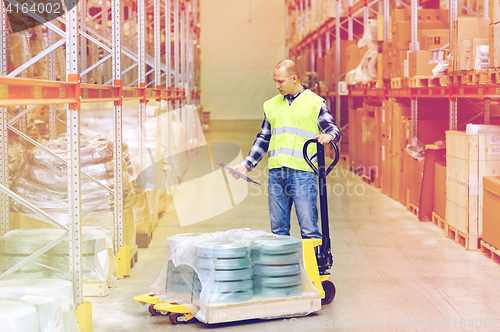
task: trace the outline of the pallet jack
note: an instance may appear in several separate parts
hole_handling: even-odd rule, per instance
[[[334,162],[326,169],[325,159],[324,146],[314,139],[310,139],[304,144],[303,151],[304,158],[313,171],[318,177],[318,187],[320,199],[320,211],[322,235],[322,239],[303,239],[303,259],[307,275],[313,284],[321,294],[321,305],[329,305],[334,300],[336,293],[336,289],[334,283],[330,280],[330,275],[328,271],[333,265],[333,257],[331,253],[331,245],[329,231],[329,224],[326,185],[326,178],[331,171],[339,161],[339,152],[338,147],[334,144],[330,142],[335,152]],[[154,292],[134,297],[134,300],[144,305],[150,304],[148,310],[152,316],[169,316],[170,320],[174,325],[192,323],[196,318],[185,305],[174,302],[161,302]],[[309,157],[307,149],[311,143],[317,143],[317,153]],[[312,161],[317,157],[318,167],[315,166]]]
[[[318,186],[320,201],[320,212],[322,235],[322,239],[303,239],[304,262],[307,274],[310,279],[321,294],[321,301],[323,305],[327,305],[331,303],[335,297],[336,291],[334,283],[330,281],[330,275],[328,271],[333,265],[333,257],[331,253],[331,244],[330,239],[326,180],[328,175],[339,161],[339,150],[335,143],[330,143],[335,152],[334,162],[326,169],[324,146],[314,139],[310,139],[304,144],[303,151],[304,158],[318,178]],[[312,143],[317,143],[317,153],[309,158],[307,151],[308,146]],[[312,161],[316,156],[319,167],[315,166]]]

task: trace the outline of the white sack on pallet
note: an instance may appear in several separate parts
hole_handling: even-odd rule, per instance
[[[363,36],[358,42],[358,48],[368,47],[369,49],[364,55],[358,67],[346,74],[346,80],[347,84],[354,84],[361,82],[365,84],[377,78],[378,74],[378,25],[377,20],[371,20],[369,22],[368,29],[365,29]]]
[[[292,237],[275,235],[267,232],[247,229],[236,229],[230,231],[200,234],[179,234],[167,238],[167,261],[155,284],[151,286],[151,290],[164,301],[168,300],[185,304],[196,318],[205,323],[211,323],[259,318],[263,319],[283,317],[304,316],[321,309],[320,294],[309,279],[303,265],[301,240]],[[279,312],[269,309],[265,302],[271,299],[275,303],[283,301]],[[292,301],[306,296],[310,302],[306,310]],[[226,316],[225,310],[235,305],[242,309],[231,317]],[[217,318],[215,322],[212,311],[217,309]],[[245,310],[245,305],[254,306],[252,310]]]

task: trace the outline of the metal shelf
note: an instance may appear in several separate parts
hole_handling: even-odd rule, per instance
[[[39,55],[8,75],[7,71],[6,16],[4,5],[0,4],[0,14],[3,18],[0,32],[0,108],[0,236],[9,231],[9,196],[15,196],[8,188],[7,130],[14,130],[8,119],[7,106],[32,106],[15,117],[26,123],[26,114],[38,105],[49,105],[50,112],[49,125],[51,139],[55,137],[56,109],[54,104],[67,104],[67,127],[69,155],[68,176],[73,186],[68,187],[70,216],[70,223],[65,236],[35,254],[39,255],[70,235],[70,269],[73,275],[73,290],[75,305],[80,305],[82,301],[81,254],[80,236],[81,232],[81,219],[90,211],[80,211],[80,179],[79,158],[80,137],[79,132],[79,112],[82,103],[113,102],[115,115],[114,146],[116,187],[111,192],[114,200],[116,236],[114,240],[116,252],[123,246],[122,175],[122,121],[121,110],[123,101],[137,101],[140,110],[139,125],[142,138],[140,144],[140,162],[142,167],[146,166],[145,123],[145,104],[149,101],[167,101],[168,112],[199,102],[199,82],[195,81],[194,51],[199,44],[198,0],[155,0],[153,5],[145,6],[145,0],[130,1],[104,0],[99,4],[82,1],[64,16],[45,24],[48,29],[49,47]],[[48,80],[14,77],[45,56],[48,60]],[[55,50],[66,43],[66,82],[56,81]],[[104,56],[98,61],[87,67],[86,53],[79,49],[86,49],[87,45],[94,45]],[[100,66],[104,67],[104,85],[87,84],[88,74]],[[127,23],[129,35],[137,37],[137,49],[122,44],[122,36]],[[136,78],[129,84],[137,87],[123,86],[122,74],[133,72]],[[127,68],[121,71],[123,56],[128,57],[133,63]],[[89,7],[102,6],[102,10],[93,16],[89,16]],[[146,55],[147,43],[154,47],[154,56]],[[19,269],[37,256],[32,256],[14,267]],[[125,5],[129,8],[127,21],[122,20]],[[170,46],[175,43],[175,57],[171,57]],[[182,120],[186,121],[188,111],[180,111]],[[146,19],[152,16],[155,20],[146,26]],[[22,131],[16,131],[21,137],[30,140]],[[110,59],[112,76],[107,76]],[[108,14],[112,16],[111,29],[108,23]],[[166,55],[165,62],[160,61],[162,52]],[[63,38],[58,41],[54,40],[56,34]],[[5,272],[0,276],[0,280],[8,276]],[[166,42],[162,47],[161,40],[163,35]],[[58,226],[57,221],[44,218]],[[153,68],[146,74],[146,66]],[[100,29],[94,27],[99,20]],[[148,33],[152,23],[154,31]],[[170,35],[172,30],[176,31],[175,36]],[[16,270],[10,269],[8,275]],[[70,0],[76,5],[77,0]]]

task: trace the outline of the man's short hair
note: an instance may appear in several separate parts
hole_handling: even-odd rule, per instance
[[[299,76],[298,71],[298,67],[297,66],[293,61],[288,59],[283,59],[285,60],[281,60],[276,66],[275,69],[278,69],[283,67],[287,73],[291,76],[296,75],[298,78]]]

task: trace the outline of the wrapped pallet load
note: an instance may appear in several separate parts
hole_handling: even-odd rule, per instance
[[[40,148],[36,147],[28,150],[26,159],[19,171],[12,180],[11,190],[45,212],[63,224],[67,224],[69,220],[68,213],[68,175],[67,164]],[[81,203],[82,211],[88,211],[105,198],[109,199],[94,211],[82,219],[82,227],[99,227],[108,238],[108,247],[112,252],[112,241],[115,231],[113,200],[109,191],[82,174],[81,179]],[[113,152],[113,142],[102,136],[97,135],[89,139],[80,141],[80,160],[81,172],[86,174],[98,181],[103,185],[111,189],[115,187]],[[135,246],[135,225],[132,208],[136,203],[137,197],[130,179],[133,172],[128,150],[123,151],[123,223],[124,245]],[[35,228],[52,226],[42,220],[27,207],[16,201],[11,201],[11,217],[12,229],[26,227]],[[64,160],[67,160],[67,139],[65,134],[55,139],[43,142],[43,146]],[[99,276],[98,280],[108,280]],[[64,261],[57,264],[66,264]],[[20,154],[22,150],[18,149]]]
[[[149,236],[157,223],[158,219],[158,214],[166,209],[165,188],[165,178],[163,172],[163,150],[161,146],[161,124],[159,114],[159,107],[146,105],[146,118],[144,135],[146,146],[144,151],[145,157],[145,164],[141,166],[140,154],[141,150],[140,144],[141,140],[139,124],[139,106],[137,102],[126,102],[122,108],[122,134],[124,147],[128,148],[132,170],[131,180],[139,200],[133,209],[133,214],[136,221],[136,233]],[[114,115],[112,105],[108,103],[82,105],[81,116],[81,132],[84,137],[90,137],[97,134],[113,137]],[[147,177],[148,187],[141,183],[140,186],[136,185],[138,177]],[[140,242],[139,246],[144,247]]]
[[[114,260],[112,256],[112,243],[107,232],[101,229],[84,227],[82,231],[82,277],[84,284],[84,295],[93,295],[85,293],[85,283],[98,283],[104,287],[114,281],[115,274]],[[63,230],[51,228],[31,228],[29,229],[18,229],[10,231],[0,238],[0,274],[5,272],[28,257],[35,252],[66,234]],[[8,278],[17,279],[38,279],[53,278],[57,280],[73,280],[70,270],[69,245],[69,240],[67,236],[55,246],[15,272]]]
[[[231,231],[200,234],[179,234],[167,238],[167,261],[159,277],[150,290],[165,300],[183,304],[199,320],[207,324],[258,318],[274,318],[306,315],[321,308],[320,294],[309,279],[304,269],[302,254],[302,241],[292,237],[275,235],[266,232],[247,229],[236,229]]]

